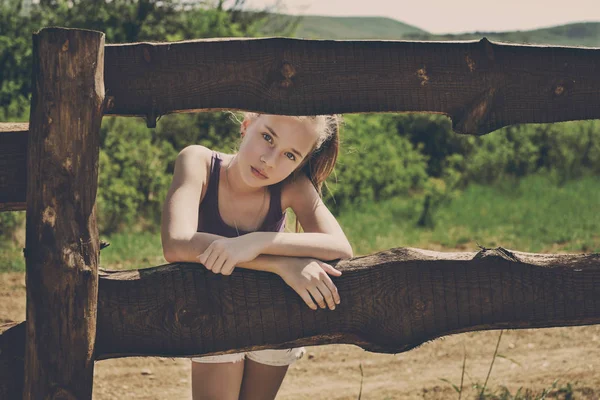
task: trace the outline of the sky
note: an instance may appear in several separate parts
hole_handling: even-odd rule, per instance
[[[489,1],[475,0],[420,0],[414,1],[394,0],[279,0],[283,7],[282,12],[298,15],[355,16],[383,16],[392,18],[435,34],[472,32],[479,31],[501,31],[528,30],[576,22],[600,22],[600,0],[493,0]],[[250,8],[262,8],[274,4],[276,0],[246,0],[246,5]]]

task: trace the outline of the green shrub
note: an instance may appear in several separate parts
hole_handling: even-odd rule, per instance
[[[485,136],[472,138],[473,142],[472,152],[464,156],[464,165],[462,169],[464,173],[463,183],[491,184],[507,176],[521,177],[532,173],[537,170],[541,158],[538,131],[524,126],[512,126],[493,132]]]
[[[505,178],[523,177],[538,172],[548,172],[563,183],[569,180],[579,178],[589,173],[600,173],[600,121],[578,121],[565,123],[547,124],[526,124],[507,127],[482,137],[473,138],[474,142],[473,151],[465,155],[462,169],[464,173],[463,183],[475,182],[482,184],[491,184]]]
[[[426,170],[427,160],[410,142],[407,138],[396,135],[396,129],[394,123],[393,116],[372,114],[360,114],[356,115],[347,115],[345,126],[342,131],[340,152],[336,166],[335,172],[329,180],[330,196],[325,195],[326,202],[334,212],[350,206],[358,206],[370,202],[375,202],[393,197],[402,194],[406,194],[412,189],[420,187],[427,178]]]
[[[594,120],[548,125],[540,140],[544,144],[545,152],[542,167],[552,173],[559,183],[563,184],[569,180],[580,178],[590,172],[600,174],[600,121]]]
[[[240,137],[239,132],[239,123],[235,120],[236,116],[227,112],[216,112],[212,113],[204,112],[203,113],[177,114],[167,115],[161,118],[157,125],[157,129],[156,134],[161,140],[166,141],[178,152],[187,146],[193,144],[202,145],[215,150],[230,153],[234,150]]]
[[[145,220],[156,226],[160,223],[161,208],[172,177],[167,171],[169,163],[174,161],[177,153],[169,143],[157,139],[155,130],[146,128],[145,124],[138,120],[118,118],[104,118],[101,130],[101,142],[99,174],[98,207],[98,221],[101,233],[115,232],[124,226],[129,226],[133,223]]]
[[[24,226],[25,222],[25,214],[24,210],[19,212],[0,212],[0,241],[10,241],[14,240],[14,236],[19,227]]]
[[[427,174],[432,177],[440,178],[444,173],[448,158],[456,154],[467,155],[472,151],[474,137],[458,134],[452,131],[451,121],[446,116],[431,114],[412,113],[410,114],[397,114],[392,117],[394,121],[395,130],[399,136],[408,138],[415,148],[419,148],[422,153],[427,157]]]

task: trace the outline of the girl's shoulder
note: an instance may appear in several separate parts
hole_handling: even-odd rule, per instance
[[[282,211],[293,205],[295,199],[298,201],[299,197],[304,197],[308,196],[313,197],[314,194],[318,195],[314,187],[307,176],[303,174],[299,174],[299,176],[294,180],[289,180],[284,182],[281,187],[281,195]]]
[[[210,160],[210,155],[212,154],[212,150],[204,146],[200,145],[188,145],[179,152],[178,157],[189,157],[196,158],[200,156],[205,159],[207,155]]]
[[[180,159],[189,164],[195,164],[196,166],[200,165],[207,168],[205,169],[210,173],[210,167],[213,161],[212,160],[213,156],[214,156],[225,162],[229,162],[234,155],[220,152],[213,150],[202,145],[190,145],[181,150],[177,158]]]
[[[179,183],[179,185],[189,184],[195,186],[200,184],[203,193],[207,185],[210,177],[211,158],[213,154],[213,150],[201,145],[189,145],[180,151],[176,158],[174,176],[174,181]]]
[[[202,167],[206,165],[210,166],[211,161],[211,157],[214,152],[210,149],[201,145],[189,145],[180,151],[177,157],[176,163],[182,164],[188,167],[196,169],[195,167]]]

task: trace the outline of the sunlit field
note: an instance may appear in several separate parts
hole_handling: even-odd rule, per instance
[[[560,252],[585,253],[600,252],[600,179],[594,176],[568,182],[561,186],[544,176],[529,176],[520,180],[491,186],[471,185],[456,198],[441,206],[433,215],[434,224],[433,228],[421,228],[416,225],[424,202],[419,197],[390,199],[359,210],[342,212],[338,219],[353,246],[355,255],[363,255],[395,247],[414,247],[450,251],[477,251],[479,245],[485,247],[500,247],[529,252]],[[128,232],[100,238],[109,242],[110,246],[101,251],[101,267],[107,269],[145,268],[166,263],[162,255],[159,232]],[[20,248],[5,245],[0,254],[0,271],[24,271],[25,267]]]

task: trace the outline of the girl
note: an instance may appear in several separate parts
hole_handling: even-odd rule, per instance
[[[163,208],[161,233],[164,256],[168,262],[199,262],[214,273],[231,274],[235,267],[268,271],[280,275],[313,310],[328,307],[333,311],[340,302],[339,294],[329,275],[340,276],[341,272],[322,261],[353,257],[352,249],[339,224],[321,200],[321,186],[333,169],[337,158],[339,142],[338,129],[338,116],[320,116],[298,117],[246,113],[241,126],[241,143],[237,154],[222,154],[198,145],[188,146],[180,152],[176,160],[173,180]],[[192,399],[274,399],[290,364],[304,355],[304,347],[286,350],[267,350],[194,358],[192,364]],[[285,211],[290,206],[297,217],[296,232],[300,223],[305,233],[284,233]]]

